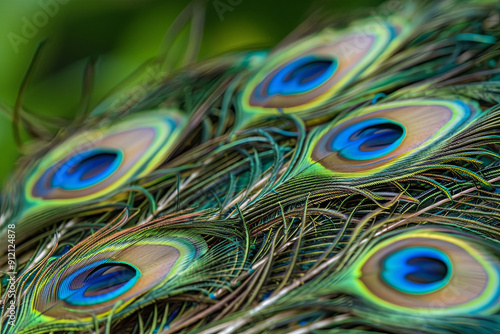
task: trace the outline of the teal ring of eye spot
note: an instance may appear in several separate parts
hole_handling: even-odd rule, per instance
[[[440,250],[428,247],[409,247],[397,251],[389,255],[383,260],[382,267],[381,277],[388,285],[397,290],[405,293],[417,295],[425,294],[434,292],[445,286],[450,280],[453,268],[450,260],[448,256]]]
[[[141,275],[139,269],[130,264],[119,262],[111,262],[107,260],[101,260],[78,269],[64,280],[59,288],[58,299],[63,300],[69,304],[82,306],[103,303],[118,297],[123,294],[135,285]],[[119,269],[113,272],[113,266]]]
[[[333,76],[337,69],[338,65],[336,59],[324,59],[314,56],[306,56],[293,61],[286,65],[271,78],[268,84],[267,90],[267,94],[272,95],[278,94],[285,95],[302,94],[312,90],[323,84]]]
[[[404,126],[389,119],[383,118],[371,118],[353,124],[344,129],[337,135],[333,139],[331,145],[331,149],[337,152],[341,157],[352,160],[361,161],[376,159],[384,156],[395,150],[401,143],[406,135],[406,130]]]
[[[57,168],[50,181],[51,187],[58,187],[65,190],[78,190],[93,186],[111,176],[119,167],[123,159],[122,151],[99,148],[95,148],[74,155],[59,166],[52,168]]]

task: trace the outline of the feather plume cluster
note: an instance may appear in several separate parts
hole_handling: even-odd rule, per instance
[[[147,84],[122,89],[57,133],[20,107],[10,112],[16,127],[23,126],[34,139],[1,196],[0,256],[2,295],[1,333],[324,333],[500,333],[500,4],[486,1],[409,1],[389,10],[383,4],[378,14],[335,22],[326,15],[312,18],[273,49],[234,53],[200,63],[190,63],[180,71],[163,71],[163,55],[152,63],[159,76]],[[15,262],[6,242],[15,233]],[[192,38],[193,50],[200,39]],[[200,16],[192,6],[193,19]]]

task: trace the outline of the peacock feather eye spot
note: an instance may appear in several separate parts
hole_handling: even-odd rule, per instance
[[[311,144],[309,151],[310,163],[315,164],[314,169],[339,177],[369,176],[402,162],[410,156],[418,157],[419,153],[433,146],[438,146],[452,134],[462,130],[473,119],[479,115],[480,111],[475,109],[475,105],[456,100],[409,100],[393,102],[361,108],[327,125],[312,137]]]
[[[26,181],[25,194],[27,201],[26,209],[39,208],[61,204],[75,204],[95,199],[112,192],[124,185],[133,181],[138,177],[156,168],[170,154],[183,130],[186,118],[175,111],[167,109],[148,113],[139,113],[107,127],[97,128],[79,133],[69,138],[47,153],[32,170]]]
[[[323,59],[311,56],[307,56],[296,60],[285,66],[275,74],[270,76],[264,80],[262,84],[257,87],[256,90],[262,90],[269,95],[274,95],[279,94],[283,95],[300,94],[311,90],[323,84],[335,73],[336,67],[336,60]],[[267,83],[267,92],[266,88]]]
[[[326,74],[331,71],[335,63],[333,60],[323,60],[319,59],[317,60],[313,60],[299,66],[290,72],[284,79],[285,83],[294,79],[302,85],[313,82],[314,80],[321,79]],[[318,81],[322,82],[325,80],[320,80]]]
[[[344,129],[337,135],[333,137],[331,145],[331,150],[337,151],[340,156],[346,159],[357,160],[369,160],[379,158],[395,150],[405,137],[405,128],[401,125],[386,119],[379,118],[375,118],[356,123]]]
[[[411,294],[423,294],[436,291],[446,285],[450,278],[452,270],[449,258],[439,250],[425,247],[409,247],[392,253],[383,260],[383,268],[381,274],[383,280],[391,287],[399,291]]]
[[[98,149],[93,149],[75,155],[66,160],[59,166],[54,166],[55,171],[52,176],[50,183],[52,187],[58,187],[67,190],[76,190],[88,187],[96,184],[107,178],[117,170],[122,160],[121,152],[117,151]]]
[[[86,287],[84,295],[87,296],[94,296],[109,293],[118,289],[134,278],[137,274],[137,270],[128,264],[101,264],[93,270],[85,280]]]
[[[48,276],[44,276],[35,296],[34,308],[45,316],[54,319],[93,318],[89,315],[104,316],[116,306],[117,301],[123,301],[121,308],[143,298],[155,298],[146,295],[157,288],[182,284],[178,276],[191,269],[193,265],[208,249],[205,241],[201,236],[181,233],[177,231],[165,231],[157,228],[155,233],[149,230],[140,231],[138,239],[127,238],[128,234],[123,233],[121,238],[86,244],[86,249],[81,249],[79,253],[65,254],[47,264],[47,268],[52,274]]]
[[[351,136],[350,140],[353,141],[364,138],[366,139],[360,146],[363,150],[370,151],[378,150],[389,146],[397,141],[404,136],[404,130],[401,126],[389,123],[382,123],[382,124],[370,126],[360,130]]]
[[[399,312],[428,315],[430,311],[437,315],[490,314],[500,311],[500,262],[498,258],[498,249],[496,245],[482,242],[482,240],[453,229],[433,227],[415,228],[407,232],[397,232],[383,241],[375,243],[355,265],[353,271],[354,293],[358,294],[376,305]]]
[[[90,266],[81,268],[71,275],[64,281],[58,297],[73,305],[87,305],[105,302],[115,298],[132,288],[141,275],[138,269],[126,263],[99,261]]]
[[[109,170],[112,164],[117,160],[118,154],[114,153],[98,153],[85,158],[80,161],[76,163],[68,169],[68,174],[80,173],[81,177],[80,180],[88,180],[88,179],[102,174]]]
[[[273,113],[278,109],[285,113],[303,112],[317,108],[341,92],[346,87],[374,69],[377,63],[381,62],[390,51],[399,44],[400,39],[408,30],[398,22],[390,19],[382,24],[366,20],[361,26],[354,26],[341,31],[334,31],[326,29],[311,36],[307,36],[287,46],[279,52],[271,53],[268,59],[259,70],[255,72],[241,92],[239,103],[243,111],[249,114],[260,113]]]
[[[417,257],[411,259],[407,261],[407,264],[415,267],[416,269],[414,272],[407,274],[405,278],[409,281],[417,283],[425,284],[438,282],[443,280],[447,275],[449,270],[447,265],[442,261],[438,259],[429,257]]]

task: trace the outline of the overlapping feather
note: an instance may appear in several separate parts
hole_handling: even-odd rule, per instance
[[[104,101],[76,128],[77,136],[60,135],[39,154],[25,157],[31,163],[4,189],[14,195],[2,201],[2,229],[13,223],[24,234],[19,238],[18,280],[18,320],[12,328],[3,312],[2,332],[46,333],[90,330],[107,332],[154,333],[306,333],[310,332],[385,333],[458,333],[464,331],[483,333],[500,326],[500,260],[498,256],[500,195],[500,87],[498,66],[499,6],[481,2],[446,1],[421,3],[409,2],[384,15],[355,21],[345,29],[333,29],[328,19],[299,32],[270,52],[239,53],[190,68],[149,84],[138,96],[134,89]],[[134,214],[119,221],[112,219],[124,209]],[[132,141],[139,149],[122,144],[122,139]]]

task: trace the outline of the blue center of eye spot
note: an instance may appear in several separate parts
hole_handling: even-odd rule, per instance
[[[433,292],[445,286],[451,277],[452,267],[450,260],[446,254],[439,250],[428,247],[408,247],[395,252],[386,257],[383,262],[383,266],[381,275],[383,280],[394,289],[410,294],[425,294]]]
[[[306,56],[293,61],[285,66],[275,74],[275,76],[270,80],[267,91],[269,95],[277,94],[288,95],[304,93],[318,87],[327,81],[335,72],[337,68],[337,61],[334,59],[324,59],[313,56]]]
[[[140,276],[140,272],[135,267],[125,263],[115,262],[107,262],[104,260],[91,264],[92,268],[87,267],[83,267],[77,270],[63,281],[60,287],[58,298],[72,305],[92,305],[105,302],[120,296],[131,288],[136,283]]]
[[[51,186],[61,188],[65,190],[77,190],[92,186],[104,180],[116,171],[120,165],[123,157],[121,151],[107,149],[98,148],[79,153],[74,155],[62,163],[54,173],[51,179]]]
[[[406,134],[405,128],[400,124],[391,120],[383,118],[373,118],[361,121],[351,125],[338,133],[333,139],[331,143],[330,149],[339,152],[339,155],[347,159],[362,161],[379,158],[384,156],[396,149],[402,142]]]

